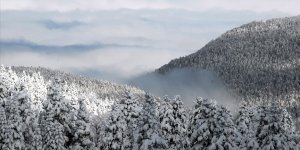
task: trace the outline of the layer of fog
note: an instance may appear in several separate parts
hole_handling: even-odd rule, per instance
[[[161,97],[167,95],[171,98],[177,95],[180,95],[183,101],[187,106],[191,106],[198,96],[199,97],[213,99],[217,101],[217,103],[225,106],[231,110],[235,110],[237,106],[237,102],[228,92],[222,81],[218,78],[216,74],[210,71],[204,70],[180,69],[182,70],[175,70],[171,72],[166,74],[150,73],[139,76],[128,81],[128,85],[133,85],[137,87]]]
[[[23,40],[35,43],[39,45],[54,45],[58,46],[75,45],[85,45],[97,43],[123,45],[138,45],[146,47],[154,47],[160,49],[165,49],[171,51],[185,51],[185,55],[195,51],[214,38],[218,37],[222,33],[232,28],[254,20],[262,20],[277,17],[287,16],[285,13],[271,12],[258,13],[245,11],[234,11],[218,9],[202,11],[190,11],[174,9],[158,10],[134,10],[120,9],[122,10],[100,11],[77,11],[67,12],[47,11],[43,12],[25,11],[2,11],[0,19],[1,33],[0,40],[10,41]],[[44,51],[42,48],[40,51]]]
[[[108,48],[102,48],[93,50],[76,52],[69,52],[47,53],[38,52],[31,50],[13,50],[9,49],[3,50],[0,49],[0,64],[3,64],[7,66],[24,66],[43,67],[74,73],[81,75],[88,75],[103,80],[118,81],[118,82],[122,79],[131,77],[144,72],[153,70],[168,62],[168,61],[184,54],[180,52],[171,53],[167,51],[145,48],[143,49],[131,47],[132,48],[124,47],[110,47]]]
[[[168,74],[160,75],[153,73],[144,74],[137,77],[132,77],[140,73],[153,70],[163,64],[165,60],[172,59],[172,56],[167,55],[168,53],[157,55],[154,54],[149,51],[142,51],[131,49],[131,55],[128,55],[127,51],[122,51],[125,49],[113,50],[108,50],[88,51],[84,53],[52,54],[43,54],[35,52],[8,52],[2,51],[0,58],[0,62],[7,66],[13,65],[16,66],[33,66],[37,67],[40,66],[69,72],[84,76],[104,80],[108,80],[117,83],[122,84],[126,83],[132,85],[159,96],[163,96],[167,95],[171,98],[177,95],[181,96],[185,104],[191,106],[198,96],[205,98],[215,99],[218,103],[224,105],[232,110],[236,107],[235,101],[228,93],[223,83],[217,77],[214,73],[207,71],[178,70]],[[153,64],[149,68],[145,67],[148,64]],[[118,55],[113,55],[114,53],[118,53]],[[137,67],[138,63],[141,67]],[[151,55],[153,57],[147,57]]]

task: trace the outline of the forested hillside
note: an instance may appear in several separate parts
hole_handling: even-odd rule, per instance
[[[296,17],[273,19],[265,21],[253,22],[231,30],[225,33],[218,38],[210,42],[198,51],[190,55],[173,60],[155,71],[159,73],[165,74],[173,70],[181,68],[203,69],[212,71],[217,73],[220,78],[224,81],[231,94],[237,97],[237,99],[244,100],[250,103],[259,103],[265,105],[269,105],[271,101],[275,100],[279,101],[280,105],[288,108],[295,118],[300,118],[300,102],[300,15]]]
[[[45,69],[25,68],[19,67],[12,69],[1,66],[0,73],[0,148],[5,150],[20,149],[48,150],[53,149],[62,150],[67,149],[74,150],[93,149],[109,150],[132,149],[136,150],[143,149],[222,149],[230,150],[235,149],[287,149],[296,150],[300,148],[300,135],[295,129],[294,121],[286,109],[282,108],[275,101],[271,106],[248,105],[244,102],[241,103],[238,115],[234,118],[225,107],[217,105],[214,100],[197,98],[192,108],[185,108],[179,95],[172,99],[165,97],[161,99],[143,91],[127,86],[117,85],[101,81],[95,81],[65,73]],[[103,97],[107,92],[118,91],[115,96]]]
[[[25,72],[28,74],[35,74],[39,72],[39,74],[43,77],[45,81],[50,81],[53,77],[57,77],[72,85],[73,86],[75,85],[82,90],[82,92],[88,93],[92,92],[96,94],[98,98],[104,99],[108,98],[115,99],[121,97],[124,92],[127,91],[140,95],[144,93],[144,91],[131,86],[125,85],[116,84],[108,81],[100,80],[93,79],[82,76],[79,76],[68,73],[63,72],[58,70],[54,70],[48,69],[41,67],[30,67],[16,66],[12,66],[11,69],[15,71],[17,75],[21,75]]]

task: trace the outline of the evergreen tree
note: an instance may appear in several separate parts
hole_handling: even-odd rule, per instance
[[[203,149],[209,147],[211,144],[211,140],[213,136],[213,131],[215,127],[214,122],[214,116],[216,112],[217,108],[215,103],[209,102],[207,99],[197,98],[197,100],[193,110],[191,118],[189,138],[190,138],[190,145],[191,149]]]
[[[300,131],[297,131],[294,135],[294,139],[296,139],[297,145],[296,149],[300,149]]]
[[[42,150],[43,146],[42,139],[42,135],[39,122],[39,114],[35,114],[29,117],[27,124],[26,122],[26,129],[24,135],[26,145],[26,149],[35,150]]]
[[[287,131],[294,133],[296,131],[295,128],[295,123],[292,117],[289,112],[285,109],[280,110],[282,111],[281,114],[282,116],[281,121],[284,125],[284,130]]]
[[[97,116],[96,118],[96,116],[92,118],[93,122],[92,121],[93,125],[94,131],[96,134],[94,138],[95,144],[98,149],[104,149],[105,144],[104,140],[106,136],[105,135],[106,133],[105,132],[106,124],[108,119],[102,116]]]
[[[34,137],[38,136],[40,135],[35,135],[34,130],[38,130],[38,129],[34,127],[37,127],[37,125],[34,126],[34,122],[35,124],[38,120],[37,114],[35,114],[31,108],[31,100],[26,89],[24,84],[27,84],[24,82],[20,82],[20,80],[17,87],[18,89],[19,90],[14,93],[15,100],[18,101],[18,107],[20,114],[21,119],[22,117],[22,122],[23,126],[22,133],[24,137],[24,141],[26,149],[33,149],[32,146],[33,142],[34,138],[36,139],[34,140],[39,140],[36,138]],[[36,144],[40,141],[35,141],[34,142],[38,142],[34,144]]]
[[[145,97],[145,102],[143,108],[143,110],[138,122],[139,126],[137,129],[135,137],[134,149],[144,149],[142,150],[151,149],[161,149],[166,148],[168,147],[167,142],[163,137],[159,121],[158,119],[157,106],[156,102],[154,98],[148,94],[146,94]]]
[[[71,106],[72,110],[76,110],[79,109],[79,92],[80,88],[78,86],[77,87],[75,83],[71,83],[70,86],[67,87],[67,91],[65,93],[65,99],[66,99],[68,104]],[[84,97],[83,95],[82,97]]]
[[[215,103],[210,101],[207,99],[198,98],[195,105],[195,108],[191,117],[190,136],[189,134],[190,140],[190,145],[191,149],[207,149],[205,148],[214,149],[237,149],[239,144],[238,139],[238,134],[234,126],[231,115],[227,109],[223,107],[218,107]]]
[[[64,127],[56,120],[53,121],[51,118],[48,118],[45,122],[47,123],[43,126],[45,127],[44,130],[45,131],[43,137],[43,149],[46,150],[65,150],[65,140],[66,138],[64,136]]]
[[[175,143],[176,144],[173,138],[172,132],[174,129],[174,125],[173,125],[175,121],[174,120],[174,112],[173,107],[171,103],[171,100],[166,96],[165,96],[161,106],[159,118],[161,126],[162,132],[163,137],[165,138],[169,147],[170,148],[174,148],[176,147]]]
[[[187,125],[188,118],[186,113],[183,107],[183,104],[179,96],[176,96],[174,100],[170,102],[169,102],[165,100],[165,105],[164,107],[166,108],[163,113],[160,117],[162,132],[164,136],[168,143],[170,149],[184,149],[188,147],[188,141],[186,137],[188,128]],[[164,98],[167,99],[169,98]]]
[[[127,91],[122,99],[121,99],[119,103],[120,107],[120,111],[119,115],[124,115],[122,118],[124,117],[126,123],[127,129],[125,132],[124,143],[125,150],[126,149],[132,149],[134,140],[133,138],[134,136],[133,134],[137,127],[137,119],[139,116],[141,111],[141,107],[138,105],[138,101],[131,93]]]
[[[43,122],[46,122],[46,126],[47,125],[51,126],[60,124],[63,128],[58,130],[59,131],[55,131],[57,134],[61,132],[63,132],[63,137],[66,138],[60,142],[65,142],[65,147],[68,147],[69,145],[72,141],[71,140],[73,137],[71,129],[71,127],[74,122],[72,122],[71,118],[72,116],[71,107],[68,103],[68,100],[65,99],[65,95],[67,90],[67,86],[65,82],[61,80],[56,78],[48,85],[47,92],[48,90],[47,96],[47,100],[44,107],[45,112],[44,113],[42,118],[45,119],[46,117],[49,121],[44,120]],[[51,132],[53,129],[50,128]],[[51,122],[49,123],[52,119],[52,124]],[[41,132],[45,132],[47,131],[43,131]],[[46,141],[42,142],[45,143]]]
[[[279,108],[278,104],[277,104],[273,102],[271,107],[267,109],[264,112],[264,114],[262,118],[262,123],[259,128],[257,132],[257,139],[259,140],[260,148],[263,149],[271,149],[269,150],[278,149],[296,149],[297,144],[296,139],[295,140],[293,135],[295,134],[293,130],[294,128],[292,123],[288,121],[290,117],[287,112]],[[286,130],[286,127],[288,127],[291,129]]]
[[[43,78],[40,74],[39,72],[37,73],[33,73],[30,82],[29,88],[28,90],[31,96],[31,103],[33,111],[41,112],[43,108],[43,104],[47,97],[47,87]]]
[[[110,147],[114,149],[119,149],[117,148],[126,149],[132,149],[133,139],[133,133],[136,129],[137,119],[139,115],[141,110],[140,106],[138,106],[137,101],[130,93],[131,92],[125,92],[125,93],[122,99],[114,106],[110,117],[109,117],[107,126],[105,130],[106,134],[112,136],[107,136],[110,138],[104,138],[106,145],[107,148]],[[118,133],[118,132],[122,132],[123,133]]]
[[[240,104],[239,110],[238,113],[238,117],[236,121],[238,131],[244,136],[245,135],[247,135],[249,128],[250,124],[249,109],[247,106],[247,103],[244,101],[243,100]]]
[[[161,101],[161,106],[159,110],[159,118],[160,122],[164,119],[164,115],[166,111],[170,110],[172,107],[171,103],[171,99],[166,95],[162,98],[164,99]]]
[[[38,123],[36,122],[34,122],[32,126],[33,132],[32,130],[33,134],[30,141],[31,143],[29,144],[31,148],[28,149],[41,150],[42,150],[43,146],[42,139],[42,135],[40,127]]]
[[[19,102],[16,97],[16,95],[14,95],[7,101],[6,110],[8,126],[9,131],[10,129],[11,139],[8,139],[8,142],[11,147],[9,148],[12,149],[25,149],[25,143],[23,134],[25,126],[23,120],[23,119],[20,114],[21,114],[20,111],[21,111],[19,107]]]
[[[75,120],[74,127],[72,127],[72,132],[73,136],[72,143],[69,149],[82,150],[92,150],[94,147],[93,138],[93,134],[91,131],[91,127],[89,117],[87,112],[86,107],[82,99],[80,99],[79,102],[79,108],[77,113],[75,117],[74,115]]]
[[[10,130],[8,127],[8,123],[7,122],[4,108],[0,105],[0,149],[7,150],[9,150],[11,146],[10,144],[12,144],[12,139],[11,135]]]
[[[1,65],[0,70],[0,105],[3,105],[6,100],[11,96],[13,91],[14,91],[16,82],[17,82],[18,78],[16,74],[12,71],[11,70],[7,70],[3,65]]]
[[[258,149],[258,145],[259,146],[256,139],[255,132],[252,130],[251,125],[250,110],[250,109],[251,108],[247,107],[247,103],[244,101],[243,100],[240,104],[240,107],[238,113],[238,117],[236,121],[237,127],[237,129],[239,132],[240,133],[242,142],[240,146],[240,149],[254,149],[252,150]]]
[[[124,139],[126,135],[126,130],[127,128],[125,118],[121,115],[119,113],[119,106],[114,106],[116,107],[113,107],[111,114],[108,119],[107,122],[107,124],[105,128],[105,133],[103,140],[103,142],[100,148],[103,149],[108,150],[110,149],[115,150],[124,149]]]
[[[235,127],[235,125],[232,120],[232,116],[228,110],[225,107],[221,106],[217,109],[217,111],[214,117],[215,121],[215,127],[211,141],[211,146],[210,144],[209,149],[223,149],[227,150],[238,149],[241,144],[242,143],[241,138],[239,133]]]

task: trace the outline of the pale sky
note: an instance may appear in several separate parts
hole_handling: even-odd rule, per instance
[[[101,10],[110,10],[123,8],[132,9],[180,9],[196,11],[202,11],[206,10],[220,8],[218,9],[237,10],[245,10],[257,12],[277,11],[287,13],[293,15],[298,15],[300,10],[299,8],[300,4],[300,0],[1,0],[1,10],[23,10],[56,11],[86,10],[90,11]]]
[[[228,30],[246,23],[280,17],[300,15],[300,0],[294,0],[39,0],[0,0],[0,63],[6,65],[40,66],[87,74],[92,71],[93,76],[111,80],[116,74],[120,78],[127,77],[154,70],[175,58],[193,53],[209,42]]]

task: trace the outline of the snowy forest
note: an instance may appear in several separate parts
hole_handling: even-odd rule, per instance
[[[250,105],[245,101],[241,101],[237,115],[233,115],[228,109],[218,104],[213,100],[200,97],[194,100],[194,107],[185,107],[179,95],[171,99],[167,96],[160,98],[133,87],[127,86],[120,86],[104,81],[93,82],[87,78],[75,76],[61,72],[40,68],[12,67],[1,66],[0,73],[0,148],[4,150],[18,149],[39,150],[48,150],[52,149],[61,150],[67,149],[74,150],[81,150],[85,149],[94,150],[99,149],[103,150],[140,149],[209,149],[213,150],[218,149],[232,150],[237,149],[283,149],[296,150],[300,149],[300,134],[296,129],[295,122],[289,112],[275,100],[267,105]]]
[[[226,32],[216,39],[211,41],[202,48],[196,52],[187,56],[172,60],[167,64],[156,70],[157,73],[166,74],[175,69],[182,68],[190,68],[196,70],[209,70],[217,73],[219,78],[223,81],[230,92],[236,99],[245,101],[251,105],[269,105],[273,101],[277,101],[281,107],[285,107],[296,121],[297,126],[300,127],[300,69],[300,16],[293,17],[279,18],[262,21],[255,21],[230,30]]]
[[[300,0],[281,1],[265,0],[264,2],[235,0],[225,1],[204,0],[182,1],[165,0],[161,1],[139,0],[93,0],[89,1],[71,0],[66,1],[56,0],[47,1],[35,0],[0,0],[0,146],[0,150],[300,150],[300,14]]]
[[[294,102],[300,103],[299,97],[300,93],[299,75],[300,69],[299,62],[300,54],[300,15],[293,17],[279,18],[263,21],[257,21],[249,23],[233,29],[226,32],[216,39],[211,41],[202,48],[196,52],[187,56],[172,60],[167,64],[156,70],[156,72],[164,74],[171,71],[176,68],[182,68],[205,69],[215,71],[226,84],[239,98],[249,101],[249,100],[258,102],[263,100],[267,103],[275,99],[284,99],[281,105],[295,105]]]

